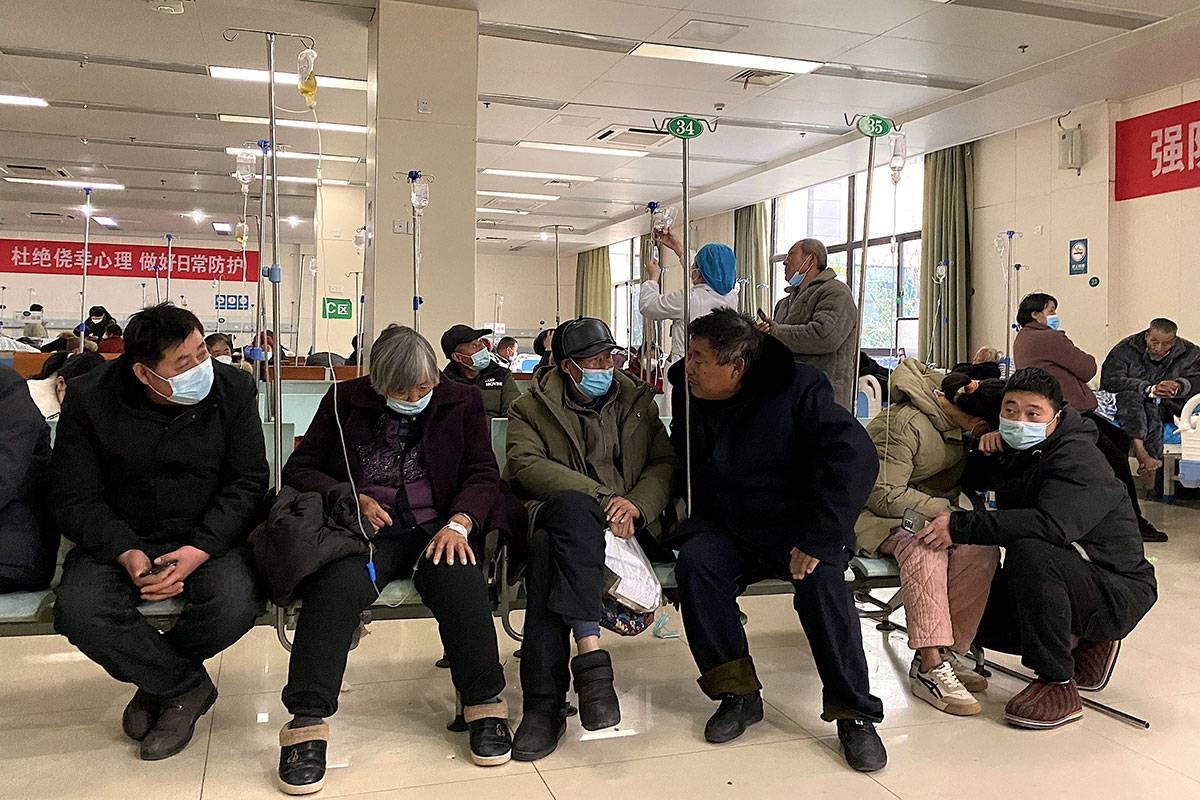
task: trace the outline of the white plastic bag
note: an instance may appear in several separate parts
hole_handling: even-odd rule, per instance
[[[662,605],[662,588],[651,563],[635,539],[622,539],[605,530],[605,568],[617,578],[608,591],[613,599],[632,610],[640,612],[653,612]]]

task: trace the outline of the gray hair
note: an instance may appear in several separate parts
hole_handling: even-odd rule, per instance
[[[815,255],[818,268],[823,269],[827,268],[828,256],[827,249],[824,243],[817,239],[813,238],[806,238],[795,243],[789,252],[796,250],[797,248],[806,255]]]
[[[423,383],[438,384],[439,376],[436,359],[432,346],[421,334],[411,328],[394,323],[383,330],[371,347],[369,373],[373,390],[386,397],[412,389]]]

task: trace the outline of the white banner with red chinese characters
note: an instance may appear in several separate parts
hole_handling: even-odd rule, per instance
[[[82,242],[0,239],[0,273],[36,275],[83,275],[84,247]],[[246,251],[244,260],[240,250],[172,246],[171,251],[171,278],[181,280],[216,280],[257,282],[259,274],[259,260],[257,251]],[[164,245],[136,245],[93,242],[88,247],[88,276],[93,277],[122,277],[152,279],[157,275],[165,280],[168,270],[168,248]]]
[[[1116,122],[1115,199],[1119,201],[1191,188],[1200,188],[1200,100],[1125,120]]]

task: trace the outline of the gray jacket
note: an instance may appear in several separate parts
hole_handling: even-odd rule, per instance
[[[787,296],[776,305],[773,317],[776,323],[772,334],[790,349],[797,360],[802,361],[820,370],[832,384],[836,401],[853,413],[857,384],[858,355],[856,348],[858,313],[850,288],[838,279],[833,269],[826,268],[808,279],[798,288],[788,286]]]

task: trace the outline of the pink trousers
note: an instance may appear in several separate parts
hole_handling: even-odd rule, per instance
[[[931,647],[951,647],[958,653],[969,653],[985,608],[993,577],[999,562],[999,549],[993,546],[955,545],[945,551],[935,551],[918,541],[909,532],[900,530],[888,538],[879,549],[883,552],[893,554],[899,564],[910,647],[916,649]]]

